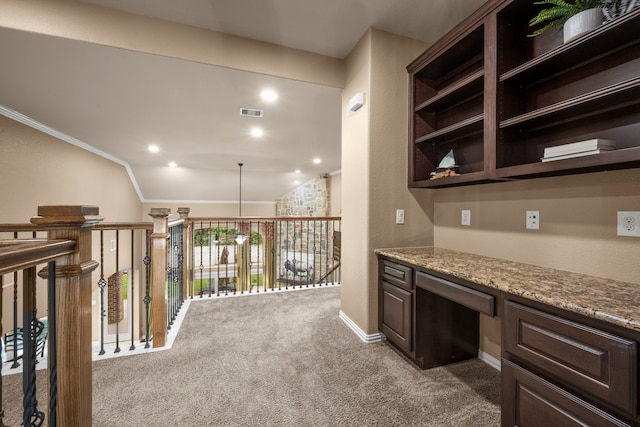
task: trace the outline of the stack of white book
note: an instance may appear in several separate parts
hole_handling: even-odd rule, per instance
[[[592,139],[583,141],[545,148],[544,153],[544,157],[540,159],[544,162],[591,155],[598,154],[604,151],[614,150],[616,145],[615,141],[603,139]]]

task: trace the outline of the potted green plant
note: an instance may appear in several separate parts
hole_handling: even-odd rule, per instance
[[[563,26],[564,43],[565,43],[593,29],[602,24],[603,20],[602,6],[606,0],[575,0],[575,2],[571,2],[564,0],[541,0],[533,3],[539,5],[551,5],[551,7],[543,8],[535,17],[530,20],[529,25],[538,28],[529,36],[537,36],[552,28]]]

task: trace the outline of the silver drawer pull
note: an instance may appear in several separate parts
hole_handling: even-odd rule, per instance
[[[402,280],[404,280],[405,276],[405,272],[389,266],[384,265],[384,273],[393,276]]]

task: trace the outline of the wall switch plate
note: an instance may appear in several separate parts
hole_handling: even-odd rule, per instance
[[[461,225],[470,226],[471,211],[469,210],[462,210],[461,213]]]
[[[116,240],[114,239],[110,241],[110,247],[111,251],[115,251],[117,247],[116,244]]]
[[[539,211],[526,211],[526,229],[539,229],[540,227],[540,215]]]
[[[620,236],[636,237],[640,237],[640,211],[617,211],[617,235]]]
[[[405,220],[405,214],[403,209],[397,209],[396,212],[396,224],[404,224]]]

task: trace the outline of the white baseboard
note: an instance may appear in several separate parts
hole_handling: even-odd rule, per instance
[[[339,313],[339,318],[343,320],[346,325],[363,341],[366,343],[370,343],[382,341],[386,340],[386,336],[381,333],[371,334],[367,334],[356,324],[343,312],[341,310]]]
[[[500,360],[489,354],[481,351],[479,351],[478,354],[478,358],[487,364],[499,371],[501,371],[501,364]]]

